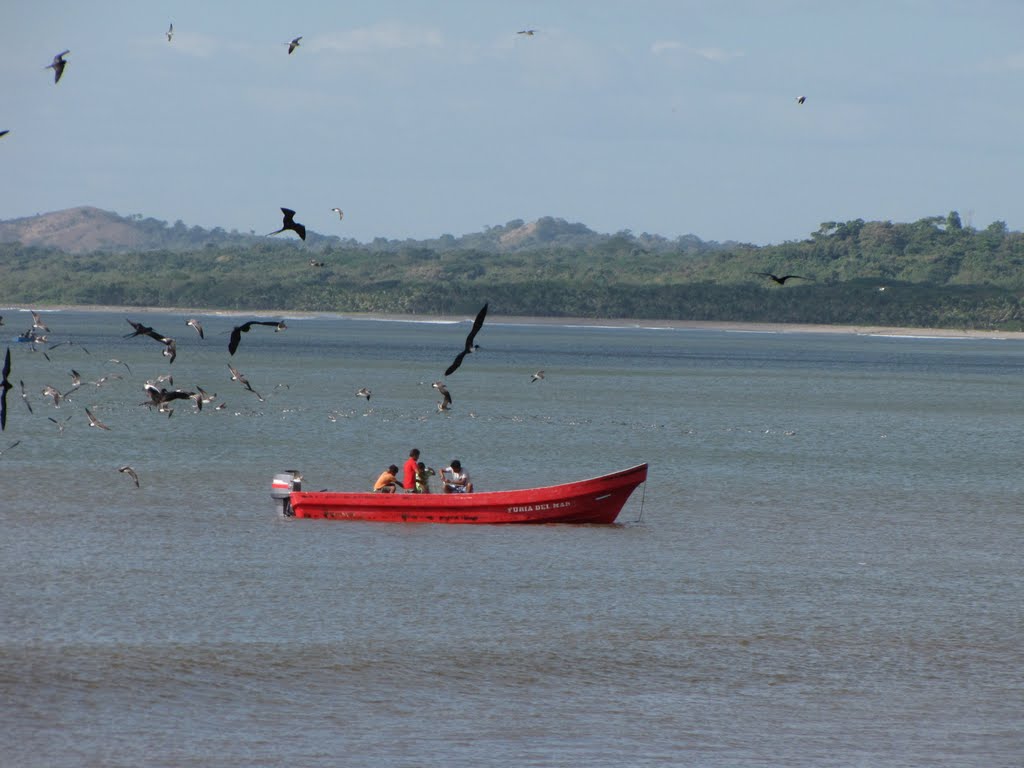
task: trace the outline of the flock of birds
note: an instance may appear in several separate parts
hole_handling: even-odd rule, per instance
[[[171,417],[177,403],[190,403],[197,412],[214,402],[217,396],[208,394],[202,387],[174,388],[173,376],[166,372],[142,383],[146,398],[138,405]],[[81,374],[72,367],[70,387],[64,391],[49,383],[40,392],[57,408],[72,401],[72,396],[88,383],[97,387],[125,377],[117,373],[107,373],[95,381],[84,382]],[[161,354],[172,365],[177,357],[177,343],[175,338],[141,322],[125,318],[131,329],[122,339],[150,339],[161,345]],[[467,356],[480,349],[476,339],[484,324],[489,306],[486,302],[477,313],[462,346],[444,372],[444,377],[450,376],[462,366]],[[227,347],[229,357],[233,357],[239,349],[243,335],[259,327],[272,328],[275,333],[286,330],[287,326],[283,321],[254,319],[234,325],[230,331]],[[11,348],[7,346],[0,383],[0,430],[6,430],[9,416],[8,392],[14,388]],[[28,349],[34,352],[49,340],[47,334],[52,332],[38,312],[32,310],[33,324],[21,337],[29,339]],[[437,403],[437,411],[442,413],[452,409],[453,398],[446,382],[443,378],[431,384],[441,398]],[[228,361],[230,380],[236,382],[263,403],[266,399],[252,385],[242,372]],[[109,432],[113,429],[98,417],[92,408],[84,406],[83,410],[90,427]],[[206,332],[198,319],[189,317],[184,324],[193,329],[201,340],[206,340]],[[22,401],[30,414],[35,414],[24,380],[19,380]],[[61,435],[74,414],[70,414],[61,419],[47,417]],[[117,471],[129,476],[137,487],[141,487],[138,473],[129,465],[123,465]],[[68,340],[47,345],[41,353],[51,363],[49,352],[76,342]],[[372,393],[369,388],[360,387],[354,395],[370,400]],[[530,376],[530,384],[544,379],[545,371],[539,370]],[[112,357],[106,362],[124,366],[130,376],[131,370],[127,363]],[[20,444],[19,439],[0,451],[0,456]],[[221,411],[227,404],[222,402],[214,408]],[[86,354],[91,354],[88,349],[79,345]],[[0,315],[0,327],[4,319]]]
[[[214,399],[197,386],[194,391],[178,389],[169,390],[161,385],[163,380],[173,381],[170,376],[162,376],[143,384],[148,398],[143,404],[171,417],[175,401],[191,400],[199,410]],[[124,338],[149,337],[162,345],[161,354],[172,364],[177,356],[177,345],[175,339],[141,323],[127,319],[133,330]],[[462,348],[444,372],[444,376],[450,376],[461,366],[466,356],[480,348],[474,341],[483,325],[488,309],[486,302],[476,316]],[[276,333],[288,327],[281,321],[251,320],[234,327],[231,331],[228,346],[229,355],[234,356],[243,335],[256,326],[273,327]],[[5,355],[0,386],[0,430],[6,430],[8,415],[7,394],[13,387],[11,376],[11,355],[9,347]],[[295,219],[297,211],[281,206],[282,226],[267,236],[292,231],[305,242],[307,228]],[[72,388],[63,393],[49,384],[42,391],[58,408],[70,393],[81,387],[81,376],[72,369]],[[56,54],[45,68],[53,70],[55,84],[60,82],[67,68],[69,49]],[[442,398],[436,405],[439,412],[451,410],[453,400],[445,381],[439,380],[432,384]],[[243,373],[228,363],[231,378],[257,397],[261,402],[265,399],[251,385]],[[42,321],[38,313],[33,311],[33,325],[29,332],[35,342],[45,341],[46,337],[35,333],[49,333],[50,329]],[[768,272],[755,272],[781,286],[791,279],[810,280],[814,279],[792,274],[778,275]],[[109,431],[110,427],[98,419],[89,408],[84,408],[90,426]],[[302,36],[297,36],[286,43],[288,56],[300,47]],[[194,329],[201,339],[205,338],[202,325],[191,317],[185,323]],[[19,381],[22,399],[31,414],[32,408],[23,381]],[[129,466],[122,466],[119,471],[128,475],[139,486],[138,474]],[[362,387],[355,394],[369,401],[372,395],[371,389]],[[98,387],[110,379],[121,378],[118,374],[108,374],[94,383]],[[48,417],[62,433],[70,416],[61,421]],[[173,41],[175,30],[172,22],[165,33],[168,43]],[[533,37],[537,29],[528,28],[518,31],[518,35]],[[545,379],[541,369],[531,376],[530,383]],[[314,267],[321,267],[325,264],[311,257],[309,264]],[[332,210],[342,220],[345,216],[343,210],[335,206]],[[21,441],[16,441],[3,450],[0,455],[18,445]],[[798,105],[806,103],[806,96],[795,97]],[[0,137],[7,135],[10,129],[2,129]],[[49,348],[69,343],[62,342]]]

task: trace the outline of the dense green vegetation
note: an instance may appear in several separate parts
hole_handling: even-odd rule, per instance
[[[228,309],[451,314],[470,314],[489,300],[492,314],[523,315],[1016,329],[1024,328],[1024,236],[997,222],[983,230],[963,227],[956,212],[911,223],[850,221],[825,223],[806,240],[761,247],[735,243],[708,243],[691,236],[674,240],[625,232],[605,236],[553,219],[541,219],[524,238],[510,239],[524,228],[519,221],[477,235],[424,241],[376,241],[368,244],[318,237],[306,242],[229,235],[217,229],[201,245],[195,229],[187,230],[189,244],[174,250],[77,255],[8,243],[0,244],[0,303],[33,305],[88,304],[199,307]],[[791,280],[782,287],[752,272],[805,275],[813,281]]]

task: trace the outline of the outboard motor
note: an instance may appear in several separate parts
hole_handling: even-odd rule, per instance
[[[301,473],[296,470],[287,470],[284,472],[275,474],[272,481],[271,496],[281,515],[286,516],[294,516],[290,501],[290,496],[293,491],[301,491]]]

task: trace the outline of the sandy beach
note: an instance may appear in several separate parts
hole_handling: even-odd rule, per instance
[[[895,327],[871,325],[844,325],[765,323],[647,319],[514,316],[488,315],[489,321],[511,324],[630,328],[672,329],[772,333],[814,333],[947,338],[1024,339],[1024,332],[1014,331],[943,328]],[[193,308],[137,306],[61,305],[15,306],[2,307],[2,312],[25,311],[32,309],[42,312],[57,311],[146,313],[152,312],[239,317],[266,315],[302,318],[324,316],[370,320],[437,322],[458,322],[472,319],[472,315],[431,315],[278,310],[232,310]]]

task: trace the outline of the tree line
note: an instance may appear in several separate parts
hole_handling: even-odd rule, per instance
[[[467,237],[447,240],[360,243],[331,239],[314,249],[295,241],[249,239],[240,244],[220,235],[188,249],[76,255],[13,243],[0,243],[0,302],[43,306],[53,304],[116,305],[252,310],[281,310],[432,314],[469,314],[487,300],[493,314],[580,317],[1017,329],[1024,329],[1024,236],[997,222],[980,231],[963,225],[957,212],[907,223],[853,221],[824,223],[805,240],[765,246],[707,243],[693,237],[670,240],[625,232],[593,238],[578,230],[506,251],[490,246],[517,221],[488,234],[488,242]],[[777,285],[757,272],[806,276]]]

